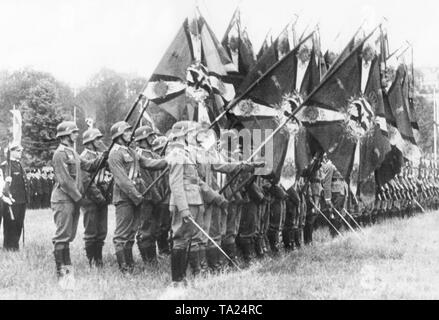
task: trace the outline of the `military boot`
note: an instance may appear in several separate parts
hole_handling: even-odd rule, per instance
[[[311,244],[313,240],[312,235],[313,230],[312,229],[312,225],[307,223],[307,225],[306,223],[303,230],[304,244],[307,245]]]
[[[54,252],[54,256],[56,267],[56,274],[58,279],[62,277],[63,276],[62,267],[64,264],[64,249],[62,248],[60,249],[55,249]]]
[[[187,253],[185,249],[173,249],[171,252],[171,276],[173,284],[178,285],[185,284],[186,270],[186,255]]]
[[[158,237],[157,242],[158,250],[160,255],[169,255],[171,252],[168,240],[168,236],[165,232]]]
[[[96,251],[95,253],[96,248],[95,243],[89,243],[85,245],[86,256],[88,260],[90,268],[91,267],[93,266],[93,260],[95,259]]]
[[[201,273],[200,258],[200,250],[191,250],[189,253],[189,265],[191,269],[192,273],[194,277],[199,275]]]
[[[282,243],[283,241],[285,251],[290,251],[294,250],[294,245],[293,241],[292,232],[291,230],[285,230],[285,228],[282,232]]]
[[[219,256],[218,254],[219,250],[215,247],[207,247],[205,253],[206,251],[207,264],[210,270],[215,273],[216,272],[220,271]]]
[[[302,245],[303,234],[303,230],[302,228],[298,228],[294,230],[294,239],[295,247],[298,249],[300,249]]]
[[[203,246],[201,246],[199,250],[200,269],[201,274],[204,275],[208,273],[209,272],[207,260],[206,253],[206,248]]]
[[[70,250],[68,246],[63,248],[63,265],[61,265],[62,275],[59,282],[60,286],[64,289],[73,289],[75,284],[75,281],[73,269],[71,262],[70,255]]]
[[[124,250],[119,250],[117,251],[116,252],[116,256],[119,267],[119,270],[124,274],[128,272],[129,270],[126,260],[125,254]]]
[[[241,245],[243,258],[244,262],[244,266],[242,267],[246,268],[249,267],[251,262],[252,248],[253,244],[252,243],[252,239],[248,238],[244,238],[246,239],[241,239]]]
[[[132,247],[127,247],[129,248],[124,248],[125,259],[128,271],[128,273],[132,273],[134,270],[134,263],[133,252]]]
[[[275,255],[279,254],[279,247],[278,249],[279,237],[278,232],[275,230],[268,230],[267,235],[268,240],[271,252]]]
[[[96,246],[95,250],[95,254],[94,258],[96,267],[101,268],[103,267],[103,258],[102,253],[103,249],[103,245],[97,243]]]
[[[155,246],[150,246],[148,247],[139,247],[140,254],[142,258],[142,261],[146,264],[156,265],[158,263],[157,259],[156,248]]]
[[[232,261],[228,261],[228,266],[232,268],[235,268],[237,264],[237,251],[235,243],[227,243],[229,244],[224,244],[223,247],[224,252],[230,257]]]
[[[259,236],[254,239],[254,247],[255,253],[257,258],[262,258],[264,257],[263,242],[262,244],[263,239]]]

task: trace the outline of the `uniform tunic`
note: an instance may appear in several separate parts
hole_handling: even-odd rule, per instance
[[[116,251],[132,248],[137,230],[139,226],[141,205],[143,201],[142,190],[143,186],[139,174],[139,168],[158,170],[165,168],[168,162],[162,160],[155,160],[146,158],[137,154],[135,150],[119,144],[115,144],[110,153],[108,163],[114,179],[113,194],[113,202],[116,207],[116,228],[113,241]]]
[[[27,197],[27,181],[25,173],[19,161],[11,160],[11,168],[10,172],[12,180],[9,190],[12,197],[15,201],[11,207],[13,215],[13,220],[10,214],[8,206],[5,204],[2,209],[2,213],[4,218],[4,224],[3,228],[4,238],[4,248],[8,250],[19,250],[19,240],[21,236],[25,216]],[[5,161],[1,166],[3,176],[6,177],[9,172],[7,161]]]
[[[161,212],[158,204],[163,200],[159,190],[160,184],[156,183],[144,197],[140,218],[140,223],[136,238],[138,246],[143,248],[154,247],[160,233],[160,216]],[[142,178],[143,188],[144,191],[157,177],[161,173],[158,171],[155,173],[145,169],[140,169],[140,174]],[[161,159],[160,156],[149,150],[137,147],[136,151],[140,157],[141,156],[151,159]]]
[[[91,246],[96,243],[100,247],[104,246],[104,241],[107,235],[108,213],[108,204],[104,194],[106,190],[104,180],[105,168],[99,169],[99,171],[94,181],[90,185],[89,189],[85,195],[85,199],[81,208],[83,214],[84,234],[85,247]],[[97,159],[100,155],[96,152],[88,149],[84,149],[80,156],[81,160],[90,161]],[[83,177],[83,185],[85,189],[90,181],[91,177],[90,173],[84,172]]]
[[[57,149],[56,149],[52,160],[55,174],[55,182],[51,197],[51,204],[54,215],[54,219],[56,226],[56,231],[52,240],[56,249],[61,249],[68,246],[68,243],[74,240],[76,233],[80,213],[79,202],[81,200],[84,189],[82,182],[82,170],[91,172],[95,170],[99,164],[99,158],[93,161],[88,161],[82,160],[74,149],[61,143]]]
[[[201,232],[189,221],[183,219],[181,214],[185,211],[189,211],[196,222],[201,226],[203,225],[204,205],[202,198],[200,184],[200,179],[197,169],[196,155],[192,147],[177,142],[169,144],[170,152],[165,156],[170,166],[169,175],[169,185],[171,192],[169,207],[172,217],[173,249],[187,249],[190,240],[192,237],[191,250],[198,250],[203,236]]]

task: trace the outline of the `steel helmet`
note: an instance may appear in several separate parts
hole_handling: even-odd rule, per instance
[[[93,128],[86,130],[83,134],[83,143],[85,144],[91,142],[92,142],[98,138],[102,137],[103,136],[99,129],[95,128]]]
[[[116,122],[111,128],[110,131],[112,138],[112,140],[114,140],[123,134],[125,130],[133,128],[127,122],[123,121],[118,121],[120,122]]]
[[[149,126],[142,126],[137,129],[136,130],[134,136],[136,142],[147,138],[151,135],[157,133]]]
[[[56,138],[69,135],[75,132],[78,132],[79,130],[75,122],[71,121],[62,121],[57,127],[56,132]]]

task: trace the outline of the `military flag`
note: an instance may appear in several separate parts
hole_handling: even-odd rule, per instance
[[[421,157],[421,153],[418,147],[414,136],[413,129],[410,118],[408,95],[403,93],[408,91],[407,83],[408,79],[407,67],[403,64],[400,64],[397,69],[395,74],[395,78],[387,94],[388,96],[389,104],[392,110],[397,128],[399,133],[396,137],[394,144],[402,153],[405,158],[414,163],[418,163]]]
[[[210,122],[223,111],[223,104],[235,96],[233,85],[228,84],[223,81],[227,73],[226,69],[231,63],[215,36],[198,10],[191,19],[186,19],[150,79],[144,94],[151,101],[147,111],[153,122],[162,133],[166,133],[176,121],[185,120],[203,121]]]
[[[267,34],[263,42],[259,51],[256,56],[256,61],[258,61],[266,52],[273,44],[273,38],[272,34],[271,29],[267,32]]]
[[[249,38],[246,30],[244,26],[242,26],[240,9],[238,7],[234,13],[221,42],[224,49],[233,63],[235,68],[233,69],[229,68],[227,70],[229,77],[237,90],[243,80],[254,66],[256,62],[253,46]]]
[[[308,129],[328,155],[331,160],[343,176],[347,179],[352,169],[356,145],[363,142],[364,148],[372,148],[372,154],[364,160],[361,177],[368,177],[375,167],[380,165],[390,147],[381,135],[385,129],[385,122],[382,118],[383,112],[383,105],[379,93],[376,89],[376,83],[372,86],[371,81],[376,81],[377,79],[373,72],[373,62],[369,59],[365,66],[363,58],[366,41],[372,36],[373,32],[366,37],[341,61],[327,75],[307,99],[305,108],[298,113],[297,117]]]
[[[14,144],[21,145],[22,135],[22,116],[20,110],[15,108],[15,105],[12,110],[9,111],[12,113],[12,133],[13,137],[12,144]]]
[[[270,47],[264,56],[257,64],[254,69],[259,71],[253,71],[247,76],[254,80],[245,79],[243,83],[247,86],[246,89],[251,88],[242,99],[231,111],[238,121],[233,124],[248,129],[253,133],[260,132],[260,136],[253,135],[251,144],[243,145],[249,150],[244,150],[244,154],[251,153],[251,149],[255,150],[279,125],[284,116],[285,107],[287,106],[286,111],[291,112],[290,101],[295,101],[294,104],[300,104],[298,95],[295,94],[295,73],[297,61],[296,55],[302,44],[312,38],[312,34],[307,37],[295,48],[279,61],[276,44]],[[261,156],[265,156],[269,164],[264,170],[264,175],[270,175],[279,180],[285,158],[289,140],[290,133],[286,128],[282,128],[273,138],[262,151]],[[266,75],[261,78],[261,74]]]

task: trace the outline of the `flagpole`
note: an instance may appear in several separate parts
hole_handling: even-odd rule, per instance
[[[76,110],[76,106],[74,106],[73,112],[73,116],[74,122],[76,125],[76,112],[77,114]],[[76,152],[76,145],[77,147],[76,141],[75,139],[74,144],[74,149]]]
[[[438,115],[437,115],[436,96],[436,88],[433,88],[433,103],[434,119],[433,123],[434,135],[434,143],[433,147],[434,157],[434,161],[436,164],[437,158],[437,121]]]

